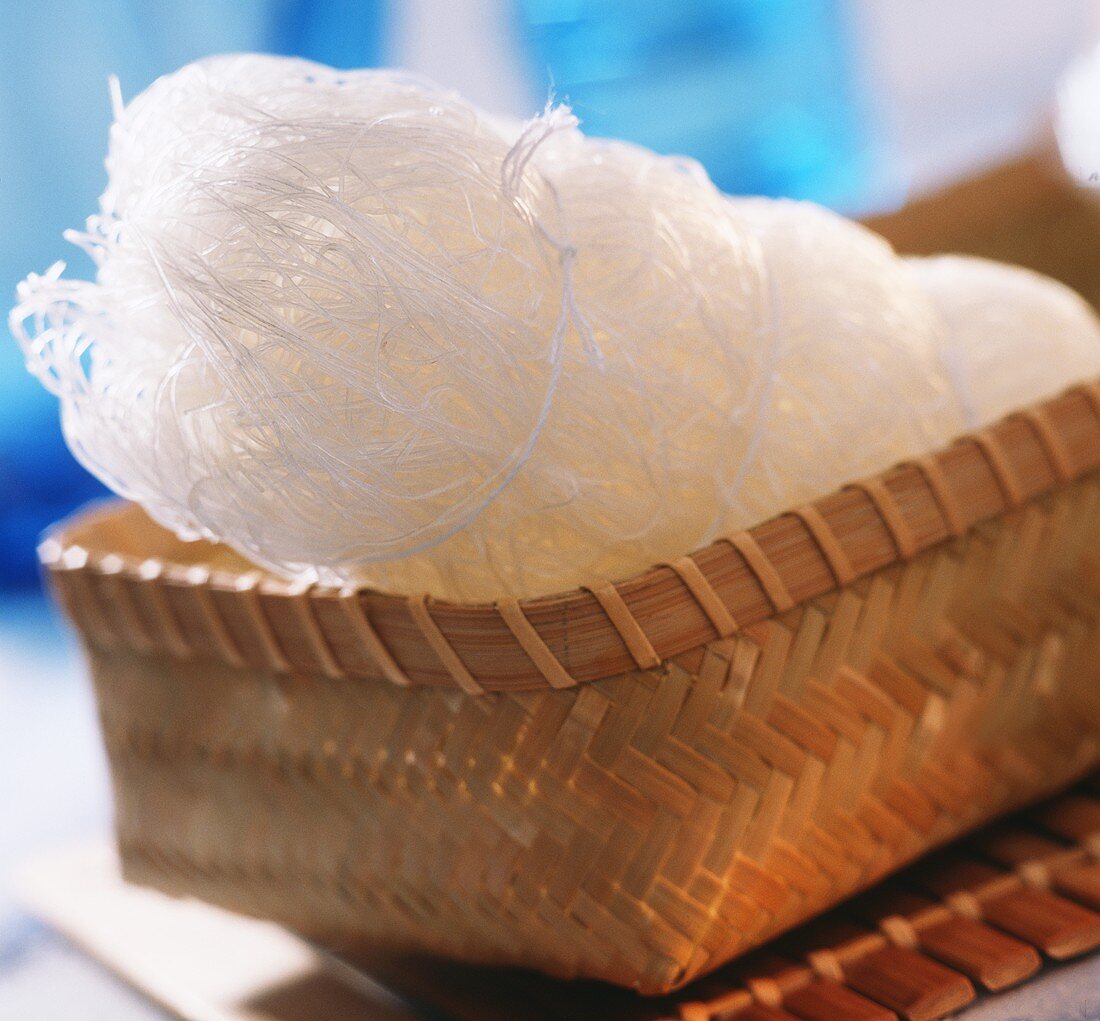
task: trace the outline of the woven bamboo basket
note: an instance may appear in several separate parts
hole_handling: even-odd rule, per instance
[[[80,630],[90,659],[116,792],[118,841],[129,879],[272,919],[334,947],[533,967],[560,977],[595,977],[653,994],[675,988],[816,913],[960,833],[1064,785],[1100,763],[1100,383],[1079,387],[933,453],[626,581],[517,603],[458,605],[370,592],[287,586],[217,546],[180,543],[129,504],[108,505],[60,526],[40,550],[57,597]]]

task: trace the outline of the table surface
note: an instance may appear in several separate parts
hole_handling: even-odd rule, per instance
[[[6,821],[0,828],[0,1021],[32,1018],[39,1021],[162,1021],[168,1016],[22,909],[14,899],[9,878],[17,865],[55,847],[103,835],[110,826],[110,801],[106,768],[97,733],[94,704],[79,655],[66,628],[38,594],[0,595],[0,817]],[[1090,959],[1046,972],[1042,977],[1010,993],[982,1001],[965,1012],[966,1021],[1100,1021],[1100,954]],[[257,1021],[322,1021],[340,1015],[313,1013],[309,996],[296,1002],[293,1013],[248,1014]],[[356,1019],[389,1021],[400,1016],[392,1006],[374,1009],[365,1003],[363,1012],[356,1011]]]

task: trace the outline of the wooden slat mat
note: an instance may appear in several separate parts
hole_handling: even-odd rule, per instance
[[[1028,980],[1047,963],[1062,961],[1100,949],[1100,776],[1061,796],[1021,813],[929,857],[814,922],[666,998],[651,1001],[595,984],[556,982],[536,976],[425,962],[369,961],[360,966],[398,992],[458,1021],[499,1021],[521,1017],[535,1021],[889,1021],[895,1018],[929,1021],[955,1013],[985,994],[998,992]]]

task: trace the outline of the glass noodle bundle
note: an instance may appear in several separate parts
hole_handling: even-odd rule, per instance
[[[66,280],[59,265],[22,283],[11,321],[31,369],[59,396],[67,439],[88,469],[182,536],[222,541],[262,566],[294,578],[475,601],[546,593],[640,571],[942,443],[963,429],[1100,371],[1100,332],[1084,303],[1050,281],[974,261],[906,264],[875,234],[811,204],[723,197],[696,163],[582,135],[568,110],[558,106],[522,125],[501,121],[427,82],[388,71],[339,72],[300,60],[244,55],[203,60],[159,81],[116,114],[108,157],[109,185],[85,232],[71,235],[96,261],[95,281]],[[1058,330],[1058,358],[1043,354],[1049,323]]]

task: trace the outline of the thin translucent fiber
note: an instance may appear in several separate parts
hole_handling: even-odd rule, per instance
[[[68,442],[87,467],[182,536],[220,540],[256,562],[290,577],[476,601],[546,593],[632,574],[948,440],[964,426],[962,407],[943,358],[947,343],[966,343],[966,330],[948,331],[921,278],[872,233],[811,205],[722,197],[695,163],[583,136],[562,107],[520,126],[489,117],[451,93],[391,71],[340,72],[298,60],[237,55],[203,61],[157,82],[118,114],[110,139],[108,188],[85,233],[73,236],[96,260],[95,282],[64,279],[60,265],[23,283],[11,322],[32,370],[59,395]]]
[[[1100,377],[1100,324],[1090,306],[1075,292],[1058,282],[1029,270],[973,257],[943,256],[910,260],[910,268],[945,321],[944,363],[968,428],[982,427],[1025,405],[1053,395],[1078,381]]]

